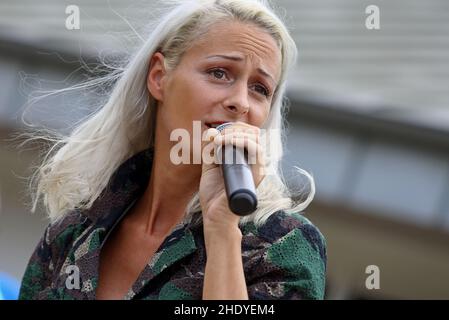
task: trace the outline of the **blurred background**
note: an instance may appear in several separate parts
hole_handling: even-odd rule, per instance
[[[283,165],[288,177],[295,165],[314,175],[317,196],[304,213],[326,236],[328,254],[326,299],[449,299],[449,2],[445,0],[278,0],[273,2],[291,30],[299,49],[298,66],[291,72],[289,83],[288,143]],[[35,92],[67,87],[99,72],[95,67],[99,60],[124,55],[138,43],[138,34],[147,20],[156,15],[153,1],[85,0],[81,1],[49,0],[0,0],[0,277],[0,298],[12,297],[30,256],[48,223],[41,209],[32,216],[26,178],[32,173],[42,147],[38,143],[18,149],[10,135],[22,132],[25,121],[65,133],[78,121],[93,111],[97,97],[91,92],[70,93],[47,98],[25,108]],[[67,5],[77,5],[80,10],[80,29],[67,30]],[[370,4],[379,7],[379,29],[368,29],[366,22],[372,12],[365,12]],[[367,268],[374,265],[379,269],[379,289],[367,287]]]

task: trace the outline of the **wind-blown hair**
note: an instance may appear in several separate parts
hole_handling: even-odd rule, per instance
[[[30,211],[34,212],[41,196],[48,215],[53,222],[72,210],[80,210],[89,209],[108,184],[115,170],[127,159],[138,152],[153,146],[157,103],[148,90],[146,81],[151,57],[157,51],[164,53],[166,70],[173,70],[178,64],[183,54],[215,23],[226,21],[237,21],[259,26],[274,38],[278,45],[282,55],[281,74],[278,86],[273,96],[271,109],[267,120],[262,127],[267,134],[267,148],[266,153],[270,161],[270,174],[265,177],[257,189],[259,207],[254,213],[241,219],[241,225],[253,220],[256,225],[260,225],[273,213],[280,210],[290,213],[303,211],[313,199],[315,192],[315,184],[312,176],[304,170],[294,167],[308,178],[310,186],[308,194],[305,200],[294,199],[294,195],[284,179],[281,167],[286,125],[284,117],[289,102],[285,97],[287,72],[293,68],[297,58],[297,48],[282,20],[277,16],[269,2],[265,1],[239,0],[188,0],[166,1],[160,2],[162,15],[150,23],[150,33],[144,37],[143,43],[119,72],[115,72],[81,85],[76,85],[71,89],[82,89],[90,85],[101,86],[113,82],[108,98],[100,109],[75,127],[69,135],[42,135],[38,137],[52,144],[30,181],[33,207]],[[192,218],[201,210],[197,191],[186,208],[186,219],[192,222]]]

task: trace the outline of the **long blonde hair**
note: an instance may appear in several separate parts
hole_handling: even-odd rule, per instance
[[[210,26],[225,19],[254,24],[266,31],[275,39],[282,54],[281,74],[278,86],[273,96],[270,114],[263,128],[268,134],[268,147],[266,152],[270,160],[270,175],[267,175],[257,189],[259,205],[256,212],[241,219],[241,224],[251,221],[260,226],[272,213],[281,210],[290,213],[303,211],[313,199],[315,192],[314,178],[307,172],[297,167],[298,172],[306,176],[309,180],[310,190],[304,201],[294,201],[294,195],[284,179],[281,166],[285,136],[285,113],[289,103],[285,96],[287,72],[293,68],[297,58],[297,48],[282,20],[277,16],[269,2],[252,0],[163,0],[159,5],[160,17],[149,24],[150,32],[141,46],[130,58],[124,67],[105,76],[68,88],[68,90],[80,89],[114,83],[107,100],[99,110],[74,128],[70,134],[66,135],[46,133],[40,134],[34,133],[32,139],[40,138],[52,144],[30,181],[33,207],[30,211],[34,212],[41,195],[48,215],[53,222],[74,209],[89,209],[107,185],[114,171],[127,159],[138,152],[153,146],[157,102],[150,94],[146,85],[146,81],[150,58],[157,50],[163,52],[165,57],[165,67],[169,70],[176,68],[182,56]],[[201,210],[197,191],[186,208],[186,219],[191,218]]]

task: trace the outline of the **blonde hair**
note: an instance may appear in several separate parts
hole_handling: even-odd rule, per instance
[[[310,190],[305,200],[295,202],[292,190],[288,188],[282,174],[281,163],[285,133],[284,118],[288,102],[285,96],[287,73],[296,63],[297,55],[297,48],[287,29],[267,1],[231,0],[164,1],[160,5],[160,17],[150,23],[149,27],[151,31],[141,47],[130,58],[125,66],[103,77],[88,81],[64,90],[84,89],[88,87],[114,83],[108,99],[98,111],[82,122],[68,135],[46,133],[38,136],[35,132],[32,139],[44,139],[52,144],[40,165],[31,178],[30,185],[34,213],[41,194],[48,215],[52,221],[59,219],[69,211],[89,209],[108,184],[114,172],[124,161],[138,152],[153,146],[157,102],[150,94],[146,85],[146,81],[150,58],[157,51],[163,52],[165,58],[165,65],[168,70],[175,69],[182,56],[212,24],[228,19],[258,26],[270,34],[276,40],[282,55],[281,74],[278,86],[273,96],[271,110],[268,118],[263,127],[268,134],[268,144],[266,152],[271,162],[270,175],[267,175],[257,189],[259,207],[254,213],[241,219],[241,225],[253,220],[256,225],[263,224],[270,215],[280,210],[290,213],[303,211],[313,199],[315,192],[315,184],[312,176],[304,170],[295,167],[300,173],[305,175],[310,181]],[[186,218],[191,220],[201,210],[197,191],[186,208]]]

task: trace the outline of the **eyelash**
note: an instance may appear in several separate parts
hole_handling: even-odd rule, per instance
[[[260,85],[263,89],[266,92],[262,93],[262,94],[268,98],[271,96],[271,93],[269,89],[262,85]],[[219,71],[225,73],[226,73],[226,71],[220,68],[215,68],[207,71],[208,74],[212,74],[217,71]],[[218,78],[216,78],[220,80],[222,79]]]

